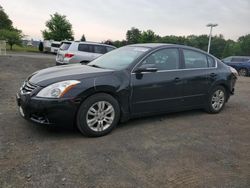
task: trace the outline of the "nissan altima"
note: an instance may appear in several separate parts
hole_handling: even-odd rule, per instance
[[[86,65],[69,65],[53,67],[38,71],[29,76],[24,82],[17,94],[17,102],[21,116],[28,120],[45,125],[76,125],[81,133],[88,136],[102,136],[111,132],[119,122],[123,122],[131,118],[194,109],[204,109],[210,113],[218,113],[224,108],[225,104],[234,93],[234,89],[237,77],[237,71],[226,65],[216,58],[200,50],[186,46],[166,44],[137,44],[123,47],[110,52],[98,58]]]

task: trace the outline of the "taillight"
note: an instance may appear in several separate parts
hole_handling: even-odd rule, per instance
[[[75,54],[67,53],[63,56],[66,58],[72,58],[74,55]]]

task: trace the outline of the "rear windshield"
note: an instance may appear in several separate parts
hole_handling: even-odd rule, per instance
[[[60,44],[54,43],[53,44],[52,42],[51,47],[54,47],[59,48],[60,46]]]
[[[60,47],[61,50],[68,50],[71,44],[72,43],[69,43],[63,42],[61,46]]]

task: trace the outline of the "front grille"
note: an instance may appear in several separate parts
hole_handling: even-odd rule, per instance
[[[24,94],[29,94],[33,92],[38,86],[27,81],[26,80],[21,88],[21,93]]]

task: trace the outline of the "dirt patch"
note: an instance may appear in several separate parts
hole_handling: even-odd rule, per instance
[[[236,92],[222,112],[216,115],[211,115],[201,111],[192,111],[145,118],[130,121],[121,125],[109,135],[101,138],[85,138],[76,130],[61,128],[52,128],[35,125],[24,120],[19,116],[14,96],[25,78],[30,74],[40,69],[52,66],[56,63],[53,58],[40,55],[38,59],[33,55],[0,57],[0,187],[126,187],[250,187],[250,181],[250,92],[250,78],[240,78],[237,83]]]

